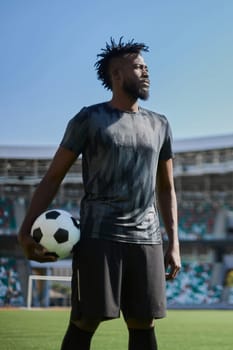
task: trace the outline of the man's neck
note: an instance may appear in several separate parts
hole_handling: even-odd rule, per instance
[[[123,111],[134,112],[138,112],[138,104],[137,100],[133,100],[125,99],[114,98],[114,95],[109,102],[109,103],[112,107]]]

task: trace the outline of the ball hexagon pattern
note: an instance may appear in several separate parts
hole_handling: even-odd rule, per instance
[[[67,242],[69,239],[69,231],[65,229],[61,228],[60,228],[54,233],[54,237],[57,243],[59,244]]]
[[[71,214],[66,211],[58,209],[55,209],[46,211],[39,216],[32,225],[31,234],[35,241],[45,247],[49,252],[54,254],[60,259],[67,257],[72,253],[72,250],[75,244],[79,241],[80,237],[79,222],[73,218]]]

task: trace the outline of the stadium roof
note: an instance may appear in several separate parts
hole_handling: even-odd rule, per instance
[[[226,134],[228,135],[209,136],[205,136],[193,138],[182,139],[178,140],[174,140],[174,150],[176,153],[197,151],[214,150],[219,149],[232,148],[233,146],[233,134]]]
[[[43,159],[48,160],[46,159],[51,159],[55,153],[57,147],[52,145],[48,146],[44,145],[13,145],[0,145],[0,158],[3,159]]]
[[[180,153],[210,150],[230,148],[233,148],[233,134],[228,134],[226,135],[210,136],[181,139],[174,140],[174,153]],[[3,159],[51,159],[56,151],[57,146],[51,145],[0,145],[0,158]]]

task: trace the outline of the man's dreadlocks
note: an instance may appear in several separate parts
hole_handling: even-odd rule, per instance
[[[148,52],[149,48],[144,43],[140,43],[134,42],[134,39],[131,40],[125,43],[123,42],[123,38],[122,36],[117,44],[111,36],[110,40],[110,44],[106,43],[106,48],[101,50],[103,51],[97,55],[98,61],[94,64],[97,72],[97,76],[100,81],[102,81],[102,85],[107,89],[111,89],[111,80],[109,76],[109,72],[108,70],[110,61],[115,58],[128,54],[134,53],[139,54],[141,51]]]

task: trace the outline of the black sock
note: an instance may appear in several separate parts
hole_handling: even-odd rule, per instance
[[[151,328],[147,329],[129,329],[129,341],[128,350],[157,350],[157,343],[155,335],[154,328]]]
[[[95,332],[89,332],[81,329],[76,326],[72,323],[70,323],[67,330],[62,343],[61,350],[90,350],[91,339],[94,333]]]

